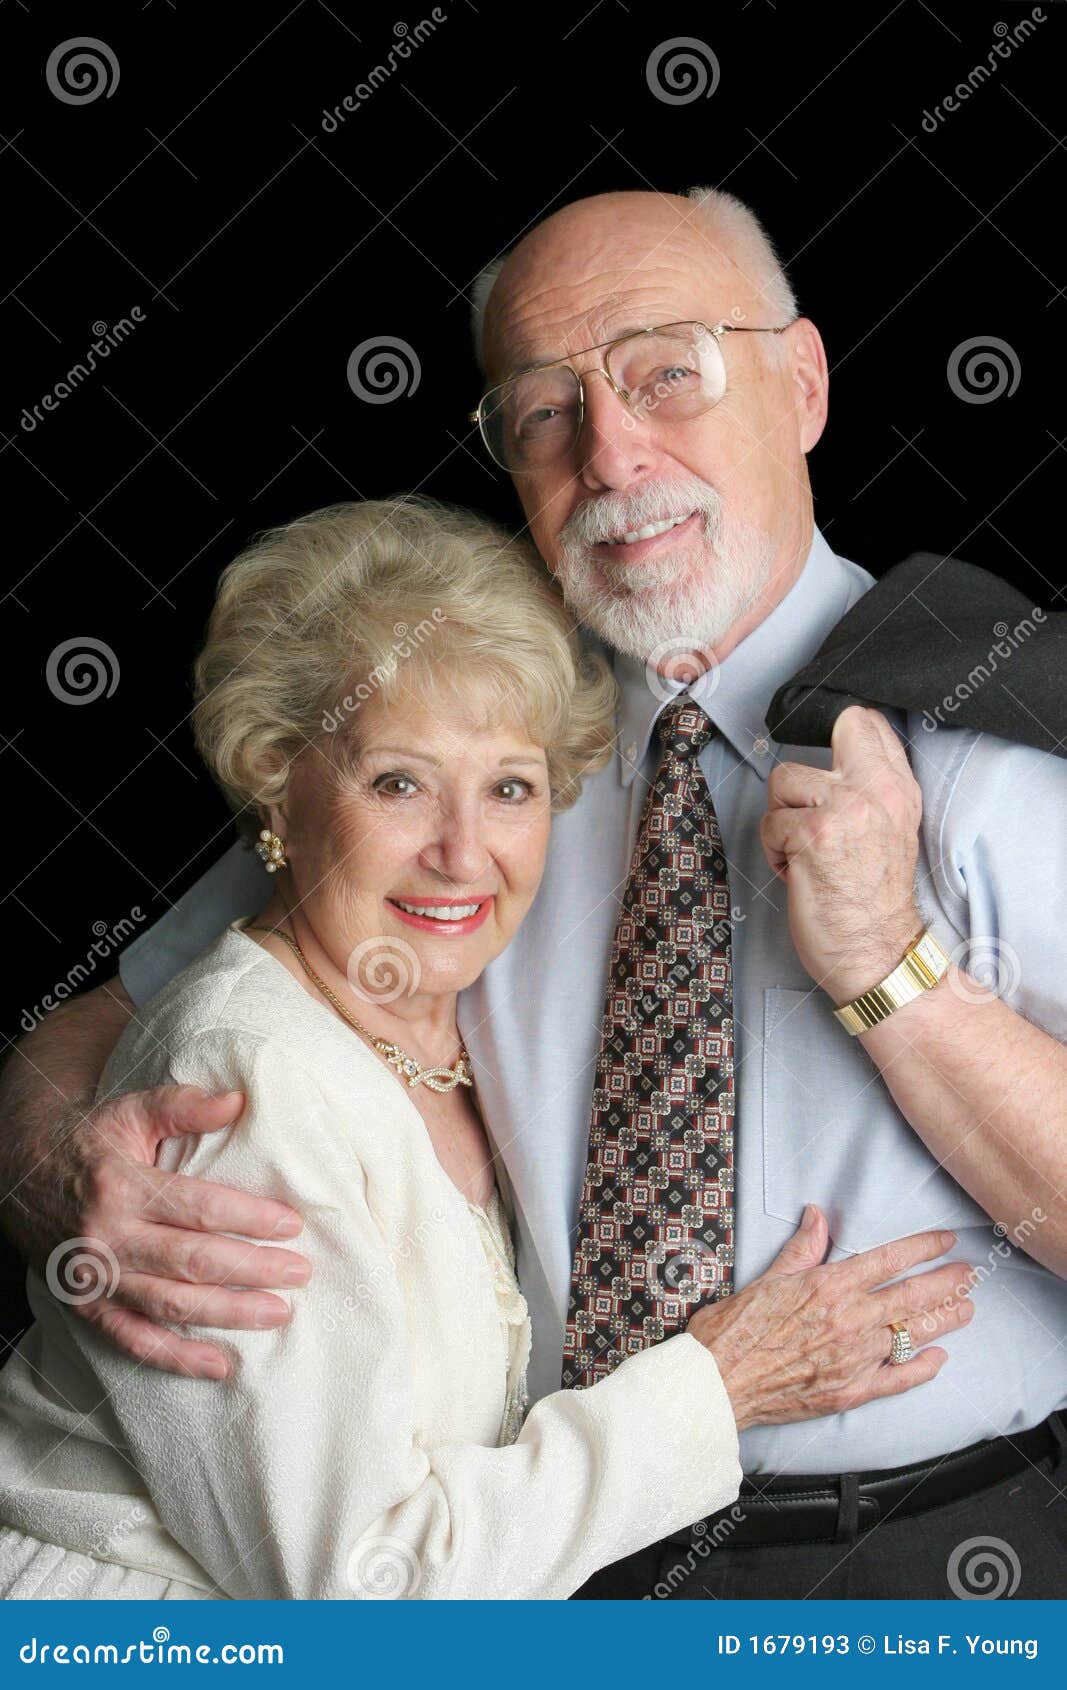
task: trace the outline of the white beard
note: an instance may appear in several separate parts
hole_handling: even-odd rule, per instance
[[[708,652],[756,603],[773,572],[774,547],[770,537],[752,525],[726,521],[721,497],[705,482],[658,483],[630,495],[605,495],[580,508],[561,531],[557,574],[566,602],[581,621],[621,654],[669,668],[671,658],[685,652]],[[695,509],[703,513],[702,532],[698,540],[680,541],[654,560],[632,564],[603,562],[592,550],[595,543],[671,515],[685,515]]]

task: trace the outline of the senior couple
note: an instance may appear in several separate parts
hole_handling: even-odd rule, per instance
[[[4,1085],[6,1226],[28,1257],[35,1322],[0,1375],[0,1585],[8,1597],[177,1598],[935,1596],[961,1592],[961,1546],[994,1537],[1023,1597],[1062,1594],[1067,1221],[1063,1205],[1067,1000],[1059,947],[1063,762],[961,729],[915,738],[908,721],[853,708],[838,720],[832,750],[782,755],[765,730],[768,699],[873,582],[815,530],[806,462],[827,418],[827,358],[756,218],[728,194],[598,195],[550,216],[479,280],[474,327],[487,387],[476,417],[489,454],[510,474],[537,551],[472,514],[416,498],[333,506],[270,531],[225,570],[196,671],[196,743],[246,834],[122,959],[121,977],[53,1015],[12,1056]],[[834,1013],[882,983],[919,944],[929,987],[851,1031]],[[983,933],[1011,944],[1019,977],[998,997],[945,958]]]

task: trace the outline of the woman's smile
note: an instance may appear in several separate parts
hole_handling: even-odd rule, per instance
[[[399,920],[413,927],[442,936],[461,937],[474,931],[481,926],[492,912],[495,902],[495,894],[490,894],[465,900],[425,897],[399,898],[389,897],[385,900]]]

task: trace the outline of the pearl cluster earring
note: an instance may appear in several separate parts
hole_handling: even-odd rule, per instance
[[[273,874],[288,866],[283,843],[280,837],[270,829],[264,828],[260,833],[255,849],[262,860],[268,873]]]

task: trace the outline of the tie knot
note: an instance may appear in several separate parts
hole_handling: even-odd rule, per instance
[[[714,730],[710,719],[702,707],[684,695],[672,703],[662,712],[656,724],[662,743],[676,758],[683,759],[697,756],[709,741]]]

